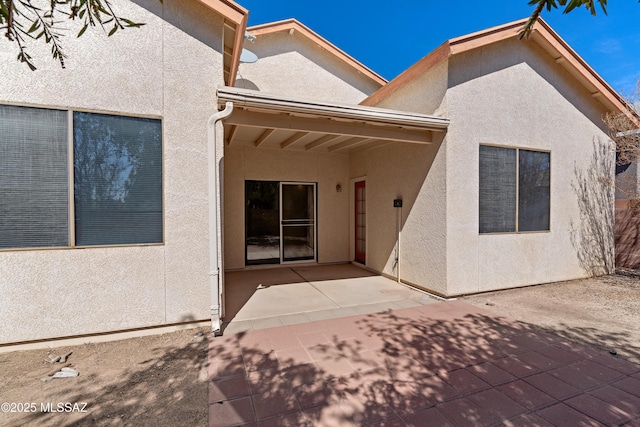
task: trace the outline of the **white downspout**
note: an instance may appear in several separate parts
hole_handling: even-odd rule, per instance
[[[212,332],[218,335],[221,331],[221,310],[220,287],[220,267],[218,262],[219,254],[217,224],[217,211],[218,207],[217,200],[217,174],[218,172],[216,154],[216,126],[217,122],[228,117],[233,111],[233,102],[226,102],[225,107],[222,111],[215,113],[208,119],[207,126],[208,173],[209,215],[209,248],[210,268],[209,277],[210,281],[211,303],[211,310]]]
[[[396,256],[397,278],[397,283],[401,283],[400,274],[400,258],[401,238],[401,234],[402,214],[402,207],[396,208],[397,214],[397,247]]]

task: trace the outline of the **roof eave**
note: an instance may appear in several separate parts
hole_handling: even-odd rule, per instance
[[[574,50],[570,46],[567,42],[562,39],[541,17],[534,26],[534,31],[531,37],[544,47],[547,52],[551,54],[556,50],[559,56],[553,58],[555,61],[562,64],[569,72],[591,91],[591,96],[598,99],[608,110],[620,112],[635,120],[639,118],[637,114],[629,108],[628,104],[621,95],[617,92]],[[547,43],[546,47],[542,43]],[[587,84],[583,81],[586,80]]]
[[[359,103],[360,105],[367,106],[374,106],[378,104],[383,100],[404,86],[429,70],[438,64],[448,59],[451,55],[451,48],[449,42],[447,41],[434,50],[404,71],[399,75],[384,86]]]
[[[273,111],[309,115],[341,120],[361,121],[386,125],[394,125],[442,131],[446,130],[449,124],[449,119],[410,112],[399,111],[366,106],[325,102],[313,100],[306,100],[231,87],[219,87],[217,93],[218,102],[223,105],[227,102],[232,102],[239,107],[248,108],[266,109]]]
[[[380,89],[361,102],[361,105],[376,105],[399,89],[441,62],[447,60],[454,55],[493,43],[518,36],[527,19],[523,19],[513,22],[449,40],[444,43]],[[629,116],[637,116],[628,107],[624,99],[581,58],[543,19],[539,18],[532,30],[530,38],[540,45],[560,63],[591,92],[592,96],[600,101],[608,110],[621,112]],[[558,56],[553,56],[554,51]]]
[[[387,84],[387,80],[365,65],[351,56],[294,18],[257,25],[248,28],[247,30],[256,36],[279,32],[284,32],[297,31],[304,36],[328,52],[332,54],[362,74],[381,86]]]
[[[223,70],[225,84],[231,86],[235,83],[241,53],[244,41],[244,35],[247,24],[249,11],[233,1],[229,0],[197,0],[201,3],[217,13],[224,18],[224,31],[230,31],[232,36],[228,37],[232,40],[228,45],[224,41],[226,38],[223,33]]]

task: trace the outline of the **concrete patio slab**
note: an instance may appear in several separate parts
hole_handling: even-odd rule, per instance
[[[294,314],[303,312],[314,311],[327,310],[340,307],[329,298],[328,298],[307,282],[300,282],[298,283],[276,285],[258,289],[244,305],[238,311],[234,318],[237,321],[257,319]]]
[[[324,295],[341,307],[345,307],[399,300],[411,298],[416,295],[416,291],[402,285],[394,284],[394,282],[382,276],[373,276],[369,277],[333,280],[317,281],[309,282]]]
[[[499,426],[640,425],[640,365],[540,330],[533,326],[509,320],[460,301],[453,301],[249,331],[213,338],[209,344],[210,426],[260,425],[325,426],[358,426],[365,425],[408,426],[442,425],[459,426]]]
[[[421,292],[350,264],[336,264],[338,265],[285,267],[225,273],[225,329],[234,332],[239,332],[267,327],[303,323],[320,320],[401,308],[420,306],[439,301]]]

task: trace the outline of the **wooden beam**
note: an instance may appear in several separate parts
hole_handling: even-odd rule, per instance
[[[238,126],[232,125],[229,130],[228,135],[226,139],[227,145],[229,145],[232,143],[238,128]]]
[[[326,135],[312,142],[305,145],[305,150],[309,151],[310,150],[314,149],[327,144],[332,141],[339,138],[341,136],[337,135]]]
[[[367,106],[375,106],[381,101],[405,86],[405,84],[417,77],[425,74],[431,68],[448,58],[451,53],[449,43],[444,43],[425,57],[404,71],[390,82],[386,84],[360,103],[360,105]]]
[[[275,130],[276,129],[266,129],[255,142],[255,147],[259,147],[262,144],[272,135]]]
[[[280,144],[281,149],[284,149],[290,146],[295,143],[309,134],[308,132],[298,132]]]
[[[329,152],[333,152],[337,151],[344,150],[368,143],[369,142],[374,141],[374,139],[368,138],[352,138],[342,142],[329,147]]]
[[[325,118],[306,118],[281,114],[276,115],[254,112],[238,109],[224,122],[231,125],[277,129],[283,129],[292,131],[312,133],[322,133],[341,136],[372,138],[382,140],[399,141],[412,143],[425,144],[433,142],[433,134],[431,130],[379,125],[373,125],[360,122],[339,122]]]
[[[384,146],[394,143],[390,141],[374,141],[367,143],[364,145],[357,148],[350,153],[354,154],[366,151],[370,149],[378,148]]]

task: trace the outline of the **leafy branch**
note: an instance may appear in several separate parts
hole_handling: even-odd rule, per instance
[[[545,9],[550,12],[553,9],[564,7],[563,14],[567,14],[577,8],[584,7],[594,16],[597,14],[597,5],[599,5],[606,16],[607,12],[607,0],[529,0],[529,6],[535,6],[534,11],[521,30],[519,37],[521,38],[529,37],[537,20]]]
[[[26,63],[32,71],[36,69],[35,63],[27,50],[27,39],[42,40],[51,47],[52,56],[64,69],[67,56],[60,41],[65,35],[64,20],[78,20],[82,22],[82,27],[76,37],[81,37],[89,27],[100,27],[108,36],[112,36],[116,31],[131,27],[138,28],[145,23],[137,23],[117,14],[108,0],[0,0],[0,31],[10,41],[16,43],[18,50],[18,61]]]

